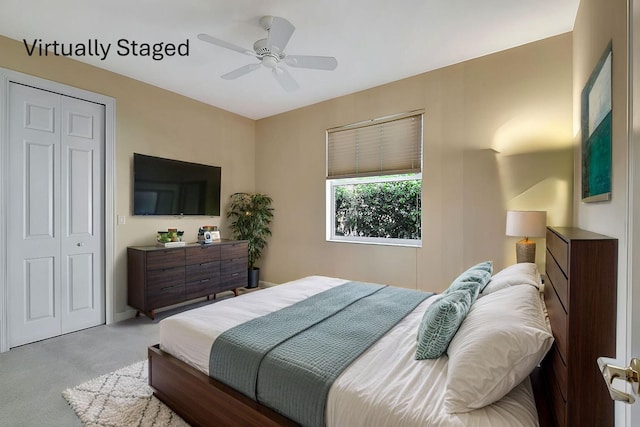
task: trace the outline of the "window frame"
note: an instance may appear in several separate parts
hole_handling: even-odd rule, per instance
[[[421,196],[422,192],[423,155],[424,151],[424,110],[415,110],[407,112],[378,118],[329,129],[326,132],[325,166],[326,172],[325,196],[326,194],[325,209],[326,219],[325,223],[326,241],[331,242],[381,245],[415,247],[422,247],[422,239],[408,239],[349,236],[335,235],[336,220],[335,215],[335,192],[334,188],[338,185],[347,185],[356,183],[414,180],[419,179],[421,183]],[[418,159],[419,168],[408,170],[392,170],[395,168],[383,167],[377,171],[358,171],[357,159],[355,170],[342,174],[330,172],[330,162],[333,158],[330,152],[330,135],[336,132],[356,130],[360,128],[375,126],[406,119],[419,116],[418,139],[419,146]],[[420,198],[420,233],[422,237],[422,197]]]
[[[393,246],[416,247],[422,247],[422,239],[410,239],[392,238],[372,237],[346,236],[336,235],[335,198],[335,187],[343,185],[360,184],[382,182],[405,181],[420,180],[422,188],[422,172],[400,176],[395,175],[380,175],[363,177],[326,179],[326,195],[327,199],[326,204],[327,208],[326,217],[327,221],[326,228],[326,240],[330,242],[349,243],[381,245]],[[422,233],[422,222],[421,224],[421,235]],[[422,211],[422,202],[421,204],[421,213]],[[422,212],[421,214],[421,223],[422,221]]]

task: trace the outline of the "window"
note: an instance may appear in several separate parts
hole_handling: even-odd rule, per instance
[[[422,112],[413,112],[327,130],[327,168],[326,172],[327,210],[327,240],[337,241],[421,246],[422,128]]]

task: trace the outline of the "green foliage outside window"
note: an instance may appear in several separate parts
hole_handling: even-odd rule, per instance
[[[384,238],[409,239],[421,240],[421,179],[414,180],[390,181],[339,185],[335,185],[335,234],[341,236],[350,236]]]

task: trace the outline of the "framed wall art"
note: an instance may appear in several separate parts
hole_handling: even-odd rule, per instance
[[[582,202],[599,202],[611,199],[612,144],[612,46],[610,42],[588,80],[581,94],[581,145],[582,167]]]

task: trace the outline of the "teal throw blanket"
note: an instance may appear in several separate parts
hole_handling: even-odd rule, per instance
[[[239,325],[221,334],[213,343],[210,355],[209,376],[227,384],[251,398],[279,412],[304,426],[323,426],[327,395],[333,382],[345,368],[425,299],[434,294],[418,291],[364,283],[350,282],[320,293],[290,306]]]

